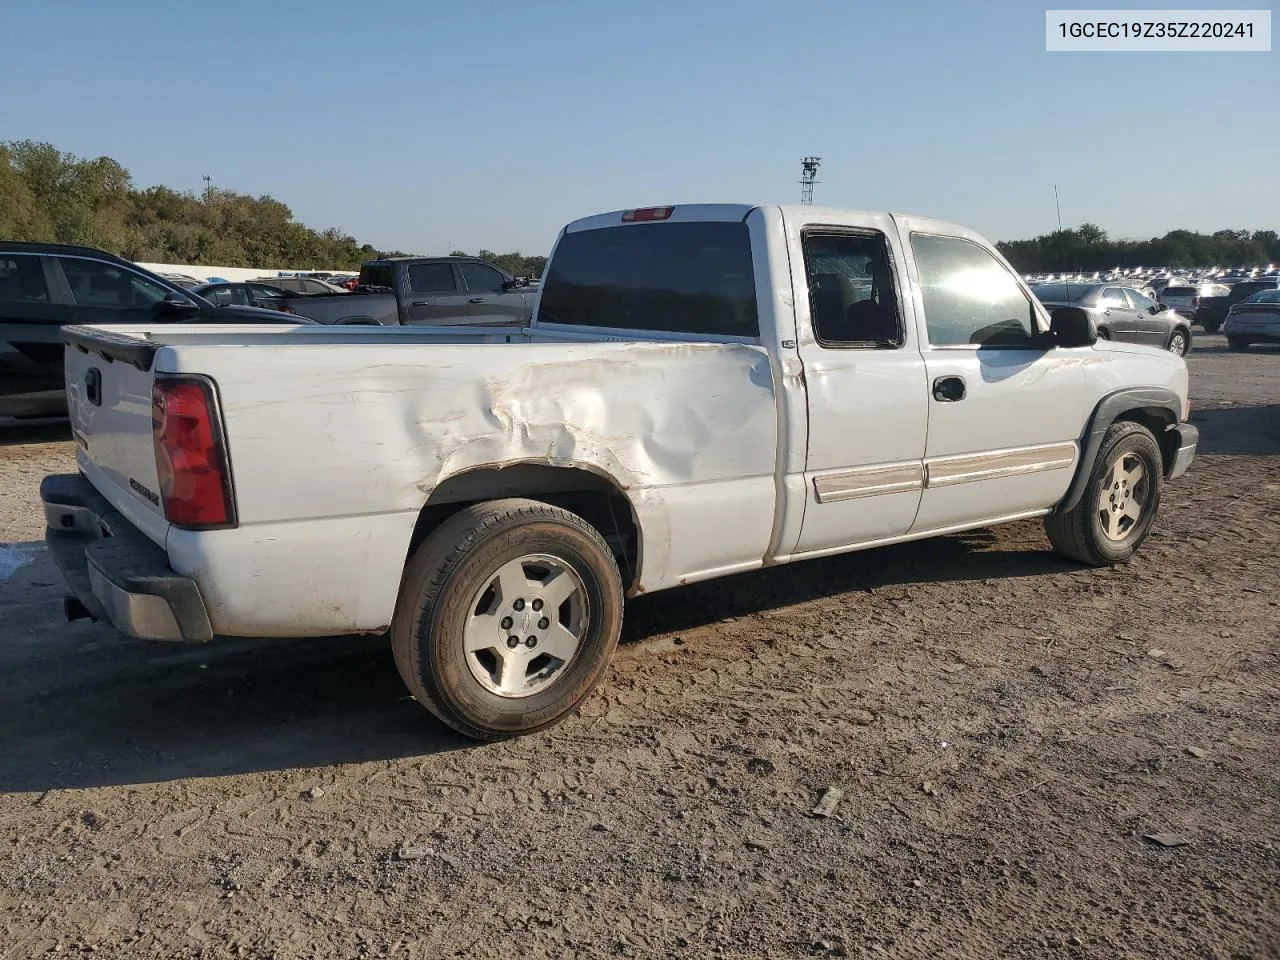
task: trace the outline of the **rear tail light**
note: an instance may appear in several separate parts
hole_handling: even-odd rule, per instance
[[[153,440],[164,514],[168,521],[180,527],[205,529],[236,526],[228,460],[212,382],[201,377],[165,377],[156,379],[153,386]]]

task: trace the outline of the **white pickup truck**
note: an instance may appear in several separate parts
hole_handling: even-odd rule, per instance
[[[558,235],[530,325],[506,330],[215,326],[67,327],[66,380],[80,473],[47,478],[42,490],[50,545],[70,585],[69,616],[93,616],[139,638],[204,642],[216,636],[275,637],[389,632],[398,669],[416,698],[449,725],[475,738],[503,738],[549,725],[573,709],[603,677],[619,636],[625,597],[797,560],[1042,516],[1055,549],[1088,565],[1126,561],[1149,534],[1165,482],[1185,471],[1196,450],[1184,360],[1158,348],[1097,340],[1087,313],[1066,307],[1050,317],[993,247],[966,228],[919,217],[805,207],[690,205],[621,211],[574,221]]]

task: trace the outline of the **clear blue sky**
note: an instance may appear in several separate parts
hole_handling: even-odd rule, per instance
[[[1280,228],[1280,54],[1051,54],[1044,51],[1044,9],[1055,4],[1020,2],[769,2],[765,0],[590,0],[423,2],[47,0],[7,3],[0,28],[0,139],[42,139],[79,155],[110,155],[130,169],[136,183],[198,191],[207,172],[217,186],[281,199],[310,227],[336,226],[378,247],[439,254],[452,247],[545,252],[563,222],[600,210],[676,201],[797,201],[800,156],[823,156],[817,201],[832,205],[913,212],[958,220],[997,240],[1030,236],[1054,228],[1053,184],[1059,184],[1064,222],[1096,221],[1114,236],[1150,236],[1175,228]]]

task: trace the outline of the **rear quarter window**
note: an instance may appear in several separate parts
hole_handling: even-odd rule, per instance
[[[740,222],[662,222],[633,224],[567,233],[561,238],[543,281],[538,320],[542,323],[739,338],[759,337],[758,312],[748,226]]]

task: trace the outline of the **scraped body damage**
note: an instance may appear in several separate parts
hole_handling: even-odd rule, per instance
[[[611,481],[629,500],[642,537],[636,591],[642,593],[762,564],[774,523],[777,414],[769,358],[763,346],[665,342],[367,343],[354,350],[319,345],[254,346],[173,345],[157,355],[157,370],[204,373],[219,385],[241,526],[237,530],[191,533],[171,528],[166,545],[175,569],[200,583],[217,633],[237,635],[309,635],[380,630],[390,622],[415,518],[437,485],[471,470],[528,463],[587,470]]]

